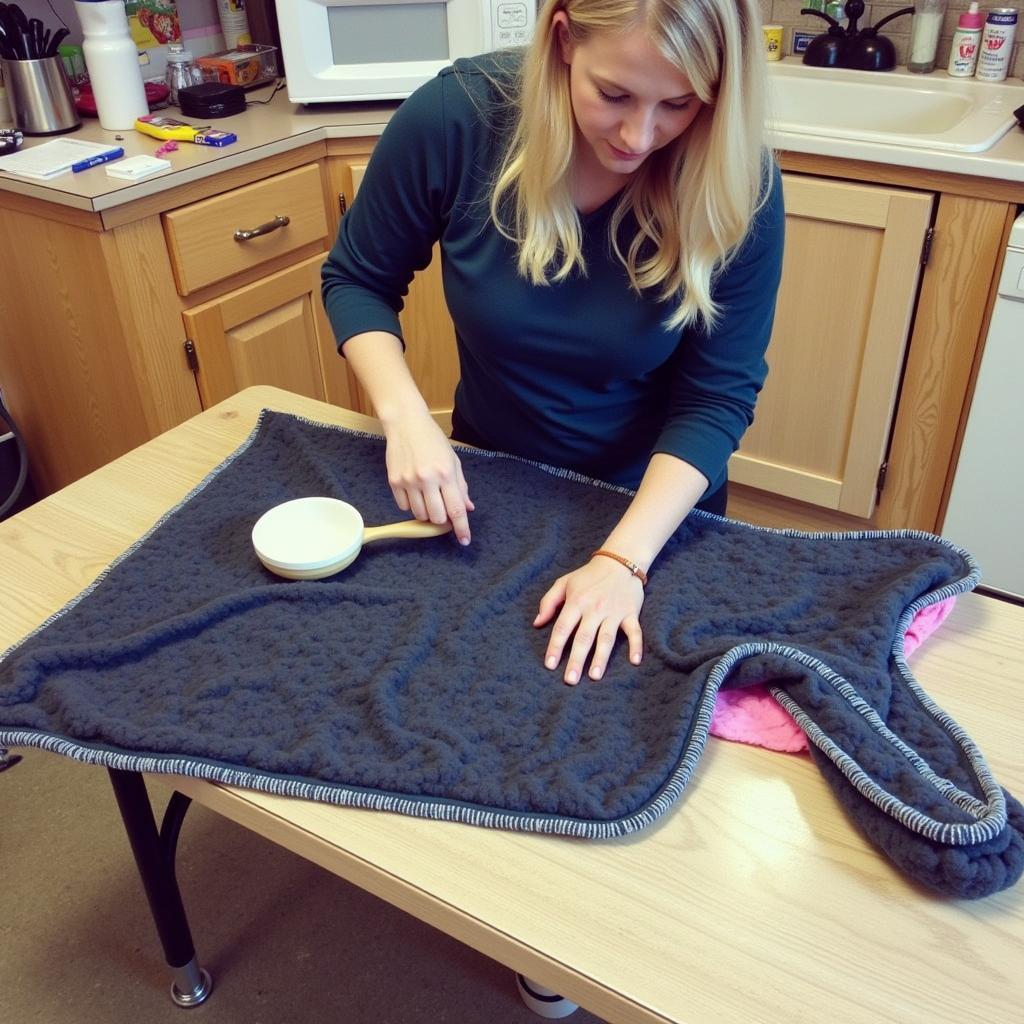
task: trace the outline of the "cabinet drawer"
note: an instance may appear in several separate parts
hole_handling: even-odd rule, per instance
[[[319,166],[310,164],[173,211],[163,216],[168,248],[179,294],[185,295],[320,240],[326,249],[328,232]],[[237,240],[235,232],[254,229],[265,225],[271,229],[246,240]],[[289,220],[285,226],[273,226],[284,219]]]

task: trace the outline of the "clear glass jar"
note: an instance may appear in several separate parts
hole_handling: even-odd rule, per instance
[[[907,67],[910,72],[929,73],[936,67],[937,47],[943,26],[948,0],[917,0],[911,26],[911,36]]]
[[[178,105],[178,93],[179,89],[202,83],[203,78],[201,69],[193,63],[193,54],[183,48],[182,44],[172,43],[168,47],[165,81],[170,91],[169,102],[174,105]]]

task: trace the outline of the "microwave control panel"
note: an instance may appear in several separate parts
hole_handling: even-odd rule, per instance
[[[531,39],[535,25],[535,8],[533,0],[491,0],[493,45],[497,48],[526,45]]]

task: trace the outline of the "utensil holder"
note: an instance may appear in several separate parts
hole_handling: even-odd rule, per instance
[[[14,124],[26,135],[52,135],[74,130],[82,123],[75,107],[69,84],[60,55],[33,60],[1,60],[0,67],[9,97]]]

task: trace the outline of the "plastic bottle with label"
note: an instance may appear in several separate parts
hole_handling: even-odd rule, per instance
[[[980,42],[976,77],[980,80],[994,82],[1003,81],[1008,75],[1012,59],[1013,44],[1018,15],[1017,9],[999,7],[988,11]]]
[[[105,130],[126,130],[132,128],[136,118],[149,113],[137,48],[130,35],[124,3],[120,0],[75,0],[75,9],[83,30],[83,51],[100,123]]]
[[[985,16],[979,9],[978,1],[972,0],[969,10],[959,16],[957,27],[953,37],[948,67],[948,74],[953,77],[967,78],[973,76],[976,68],[983,25]]]

